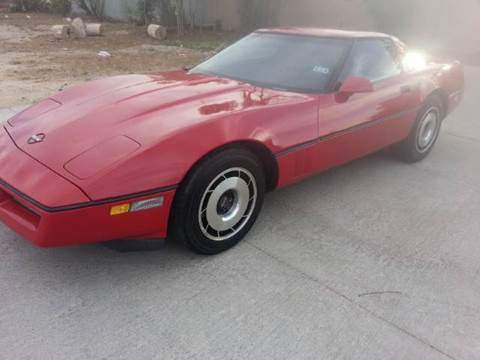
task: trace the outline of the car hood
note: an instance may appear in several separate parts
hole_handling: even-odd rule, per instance
[[[175,113],[176,108],[185,109],[188,105],[220,96],[224,97],[240,92],[249,85],[231,80],[198,74],[189,74],[183,71],[165,73],[157,75],[131,75],[114,77],[90,82],[64,91],[31,107],[9,120],[6,129],[18,147],[31,156],[58,173],[69,172],[80,180],[94,175],[96,171],[85,167],[86,160],[79,166],[75,165],[77,157],[83,154],[86,159],[94,161],[99,169],[145,146],[142,134],[150,131],[138,131],[147,121],[151,131],[155,132],[156,137],[160,138],[186,124],[176,124]],[[154,114],[155,124],[150,120]]]

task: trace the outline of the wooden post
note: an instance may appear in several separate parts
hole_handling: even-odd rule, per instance
[[[91,23],[87,24],[86,25],[86,34],[89,36],[99,36],[103,35],[104,28],[103,24]]]

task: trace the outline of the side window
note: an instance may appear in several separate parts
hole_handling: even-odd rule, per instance
[[[399,75],[402,71],[401,65],[398,54],[398,50],[393,42],[389,40],[375,39],[368,39],[366,40],[358,40],[355,44],[341,77],[341,82],[350,76],[361,77],[367,78],[373,82],[390,78]]]

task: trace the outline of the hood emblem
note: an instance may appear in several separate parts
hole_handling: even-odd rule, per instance
[[[35,144],[43,142],[46,137],[47,136],[43,133],[39,133],[39,134],[34,135],[29,138],[27,142],[29,144]]]

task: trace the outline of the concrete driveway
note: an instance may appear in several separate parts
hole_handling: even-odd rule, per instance
[[[168,244],[162,251],[146,253],[116,253],[99,245],[49,250],[36,249],[5,227],[0,228],[0,359],[281,359],[480,359],[480,116],[480,69],[468,68],[466,97],[461,107],[450,117],[437,146],[426,161],[413,165],[400,163],[385,154],[374,155],[267,196],[265,208],[252,233],[236,249],[215,257],[196,256],[174,244]]]

